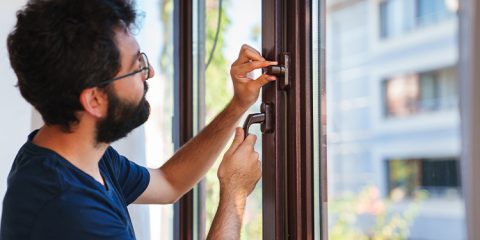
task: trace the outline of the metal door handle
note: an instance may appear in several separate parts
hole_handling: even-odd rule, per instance
[[[278,81],[280,90],[286,90],[289,88],[290,82],[290,76],[289,72],[290,62],[289,53],[285,52],[280,54],[279,53],[278,61],[279,65],[274,66],[270,66],[263,69],[265,73],[279,77]]]
[[[245,136],[245,139],[248,135],[248,131],[250,126],[253,124],[261,123],[261,129],[262,133],[271,133],[273,130],[273,109],[271,105],[271,104],[262,103],[261,108],[261,113],[259,113],[249,114],[246,119],[243,127]]]

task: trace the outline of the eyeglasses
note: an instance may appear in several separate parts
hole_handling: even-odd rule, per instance
[[[120,76],[107,80],[101,82],[96,85],[105,85],[117,80],[132,76],[138,73],[142,73],[144,75],[142,76],[145,80],[148,79],[149,79],[150,73],[150,65],[147,57],[145,53],[141,52],[143,53],[140,53],[140,65],[141,63],[140,69],[124,75]]]

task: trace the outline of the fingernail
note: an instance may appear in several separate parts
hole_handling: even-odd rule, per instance
[[[271,76],[270,75],[269,80],[277,80],[277,77],[275,76]]]
[[[273,61],[269,63],[272,65],[278,65],[278,62],[277,61]]]

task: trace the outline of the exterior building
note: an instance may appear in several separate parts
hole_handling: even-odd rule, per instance
[[[464,209],[459,172],[460,140],[460,127],[457,86],[458,36],[457,1],[443,0],[327,0],[327,29],[328,157],[329,161],[328,172],[330,203],[354,194],[358,195],[368,187],[373,188],[388,216],[403,214],[408,226],[405,238],[410,239],[465,239]],[[378,214],[359,214],[356,224],[367,233],[373,225]],[[335,225],[336,217],[332,212],[329,225]]]

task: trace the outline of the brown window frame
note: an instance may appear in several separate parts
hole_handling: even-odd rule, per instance
[[[285,90],[280,89],[279,81],[266,85],[262,91],[262,101],[274,105],[275,129],[273,133],[263,134],[263,226],[263,239],[314,239],[315,231],[319,231],[326,223],[314,223],[313,145],[312,74],[312,0],[262,0],[262,54],[269,60],[278,59],[279,53],[288,52],[291,59],[290,76],[291,82],[289,87]],[[193,82],[194,77],[192,51],[193,38],[192,15],[192,1],[174,0],[174,16],[175,42],[174,53],[175,71],[174,75],[175,87],[175,111],[174,124],[175,148],[177,149],[194,136],[194,115]],[[201,214],[195,211],[204,211],[200,200],[192,190],[179,200],[174,206],[174,239],[190,240],[205,237],[202,227],[197,228],[198,233],[194,231],[196,223],[202,226]],[[322,157],[321,172],[322,176],[325,172],[324,156]],[[320,7],[324,9],[325,0],[320,0]],[[322,206],[326,197],[321,192]],[[195,201],[200,201],[199,207],[195,209]],[[325,156],[324,152],[323,146],[320,155]],[[322,179],[321,187],[326,185]],[[326,141],[322,138],[322,146]],[[320,216],[326,216],[324,211]],[[326,175],[319,178],[326,179]],[[323,66],[324,62],[319,63]]]
[[[468,239],[480,239],[480,228],[478,228],[480,221],[480,189],[477,183],[480,183],[480,176],[478,173],[480,170],[480,152],[478,146],[480,143],[480,131],[478,131],[478,124],[480,121],[480,110],[479,106],[480,100],[480,82],[477,80],[480,75],[480,68],[477,67],[480,62],[480,46],[478,43],[480,39],[480,4],[475,0],[461,0],[459,12],[460,25],[459,38],[460,39],[459,68],[458,74],[460,81],[460,96],[462,143],[461,168],[462,174],[462,185],[465,202],[466,211],[467,233]]]
[[[174,21],[174,119],[173,124],[174,148],[177,150],[191,139],[194,133],[193,98],[193,60],[191,54],[193,49],[192,28],[192,1],[174,0],[174,11],[173,15]],[[177,240],[189,240],[193,239],[193,232],[194,200],[195,198],[193,189],[182,197],[178,202],[174,204],[174,225],[173,238]]]
[[[289,53],[291,64],[289,70],[290,85],[282,91],[279,80],[264,87],[262,92],[263,102],[273,104],[275,111],[275,132],[270,134],[263,134],[263,225],[276,227],[270,229],[264,228],[263,239],[314,239],[315,233],[315,224],[319,230],[322,223],[314,223],[314,207],[313,156],[313,145],[312,62],[312,2],[308,0],[263,0],[262,44],[263,54],[268,59],[278,59],[280,53]],[[320,1],[321,8],[325,1]]]

